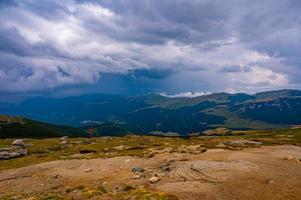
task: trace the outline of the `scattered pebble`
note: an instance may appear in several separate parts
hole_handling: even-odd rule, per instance
[[[89,139],[86,138],[86,140],[85,138],[83,142],[82,140],[82,144],[91,144],[92,143]]]
[[[92,169],[91,169],[90,169],[83,170],[87,173],[92,171]]]
[[[59,139],[62,141],[68,140],[68,136],[64,136]]]
[[[132,172],[136,173],[140,173],[144,172],[144,169],[140,167],[134,167],[133,169],[132,167]]]
[[[170,169],[170,165],[168,162],[167,164],[160,166],[161,171],[165,171],[166,172],[172,170]]]
[[[265,182],[268,184],[273,184],[275,181],[273,179],[269,179]]]
[[[159,181],[161,179],[159,177],[155,176],[151,177],[148,181],[151,183],[155,183]]]
[[[135,179],[140,179],[141,177],[141,175],[139,174],[134,175],[132,178]]]
[[[111,149],[120,151],[125,150],[129,148],[124,146],[125,145],[122,145],[114,147]]]
[[[223,148],[228,147],[223,143],[221,142],[217,145],[215,146],[218,148]]]
[[[69,142],[65,140],[60,143],[63,145],[67,145],[68,143]]]
[[[291,155],[284,157],[283,160],[292,160],[296,159],[292,156]]]

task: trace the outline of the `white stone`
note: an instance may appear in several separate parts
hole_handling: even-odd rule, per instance
[[[161,179],[159,177],[155,176],[151,177],[148,181],[151,183],[155,183],[159,181]]]

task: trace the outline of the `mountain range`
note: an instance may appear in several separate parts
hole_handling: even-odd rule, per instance
[[[84,129],[93,128],[95,135],[117,135],[129,132],[145,134],[178,134],[182,135],[193,134],[198,134],[208,129],[213,129],[217,127],[223,127],[231,129],[269,129],[301,124],[301,90],[279,90],[275,91],[264,92],[251,95],[242,93],[235,94],[221,93],[214,93],[193,98],[181,97],[175,97],[173,98],[157,94],[153,94],[137,96],[126,96],[102,94],[94,94],[62,98],[43,98],[41,97],[28,99],[20,103],[0,103],[0,113],[8,115],[21,116],[32,119],[59,125],[66,125]]]

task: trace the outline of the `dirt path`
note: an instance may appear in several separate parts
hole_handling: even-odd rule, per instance
[[[301,162],[301,148],[296,146],[275,146],[247,149],[236,151],[214,149],[198,155],[176,153],[170,154],[159,154],[152,158],[117,157],[106,159],[56,161],[34,165],[17,169],[0,171],[0,197],[14,197],[24,199],[50,193],[60,194],[68,199],[115,199],[114,195],[123,190],[124,191],[130,188],[145,188],[150,191],[161,192],[174,195],[179,199],[296,199],[301,199]],[[82,190],[88,193],[100,187],[105,195],[82,196]],[[140,167],[145,170],[141,178],[137,177],[131,170],[135,167]],[[149,178],[155,175],[161,179],[157,182],[149,184]]]

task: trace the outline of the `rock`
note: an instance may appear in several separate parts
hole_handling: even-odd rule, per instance
[[[162,166],[160,166],[161,171],[162,171],[166,172],[171,171],[170,164],[168,163]]]
[[[69,157],[73,158],[84,158],[88,155],[86,154],[74,154]]]
[[[68,140],[68,136],[64,136],[60,138],[61,141],[65,141]]]
[[[57,174],[53,176],[50,178],[57,179],[61,176]]]
[[[200,153],[204,153],[208,150],[206,148],[202,148],[200,151]]]
[[[232,145],[242,145],[246,143],[245,141],[241,140],[236,140],[228,142]]]
[[[64,136],[60,138],[61,142],[61,145],[67,145],[68,143],[68,139],[69,137],[68,136]]]
[[[67,145],[68,143],[69,142],[65,140],[61,142],[61,145]]]
[[[15,140],[11,143],[12,147],[17,148],[25,148],[26,146],[23,139],[17,139]]]
[[[0,159],[9,159],[10,157],[9,152],[5,151],[1,151],[0,154]]]
[[[290,155],[288,157],[287,155],[284,159],[283,157],[283,160],[294,160],[296,158]]]
[[[126,148],[129,150],[133,150],[144,149],[147,147],[145,145],[141,145],[139,146],[134,146]]]
[[[151,177],[148,181],[151,183],[155,183],[159,181],[161,179],[159,177],[155,176]]]
[[[103,182],[101,186],[101,189],[103,193],[107,193],[109,191],[108,188],[108,182]]]
[[[256,145],[262,145],[262,142],[251,141],[247,141],[246,143]]]
[[[9,152],[10,158],[13,158],[20,157],[22,154],[18,152],[11,152],[10,154]]]
[[[59,158],[63,159],[67,159],[69,157],[67,156],[59,156]]]
[[[81,143],[84,144],[91,144],[91,141],[88,139],[83,139],[85,140]]]
[[[20,156],[23,156],[28,154],[28,153],[27,149],[19,149],[14,152],[20,154]]]
[[[11,148],[0,148],[0,152],[6,152],[13,151],[13,149]]]
[[[273,184],[275,181],[273,179],[269,179],[265,182],[268,184]]]
[[[259,142],[247,140],[233,140],[235,141],[230,141],[229,144],[236,145],[247,145],[245,144],[254,145],[261,145],[262,143],[263,142]]]
[[[153,158],[155,155],[155,153],[149,153],[148,155],[147,153],[145,157],[148,158]]]
[[[121,145],[119,146],[114,147],[111,149],[120,151],[124,150],[127,150],[129,148],[124,146],[125,145]]]
[[[92,169],[87,169],[83,171],[87,173],[92,171]]]
[[[16,152],[11,152],[3,151],[1,152],[0,153],[0,159],[9,159],[16,158],[22,156],[20,153]]]
[[[215,146],[218,148],[223,148],[228,147],[223,143],[221,142],[217,145]]]
[[[137,173],[143,173],[144,171],[144,169],[140,167],[134,167],[133,169],[132,167],[132,172]]]
[[[141,174],[137,174],[132,177],[134,179],[139,179],[143,176]]]
[[[12,148],[1,148],[0,151],[0,159],[9,159],[16,158],[22,156],[27,155],[28,151],[27,152],[26,146],[23,140],[21,139],[17,139],[13,141],[11,145],[12,145]]]

